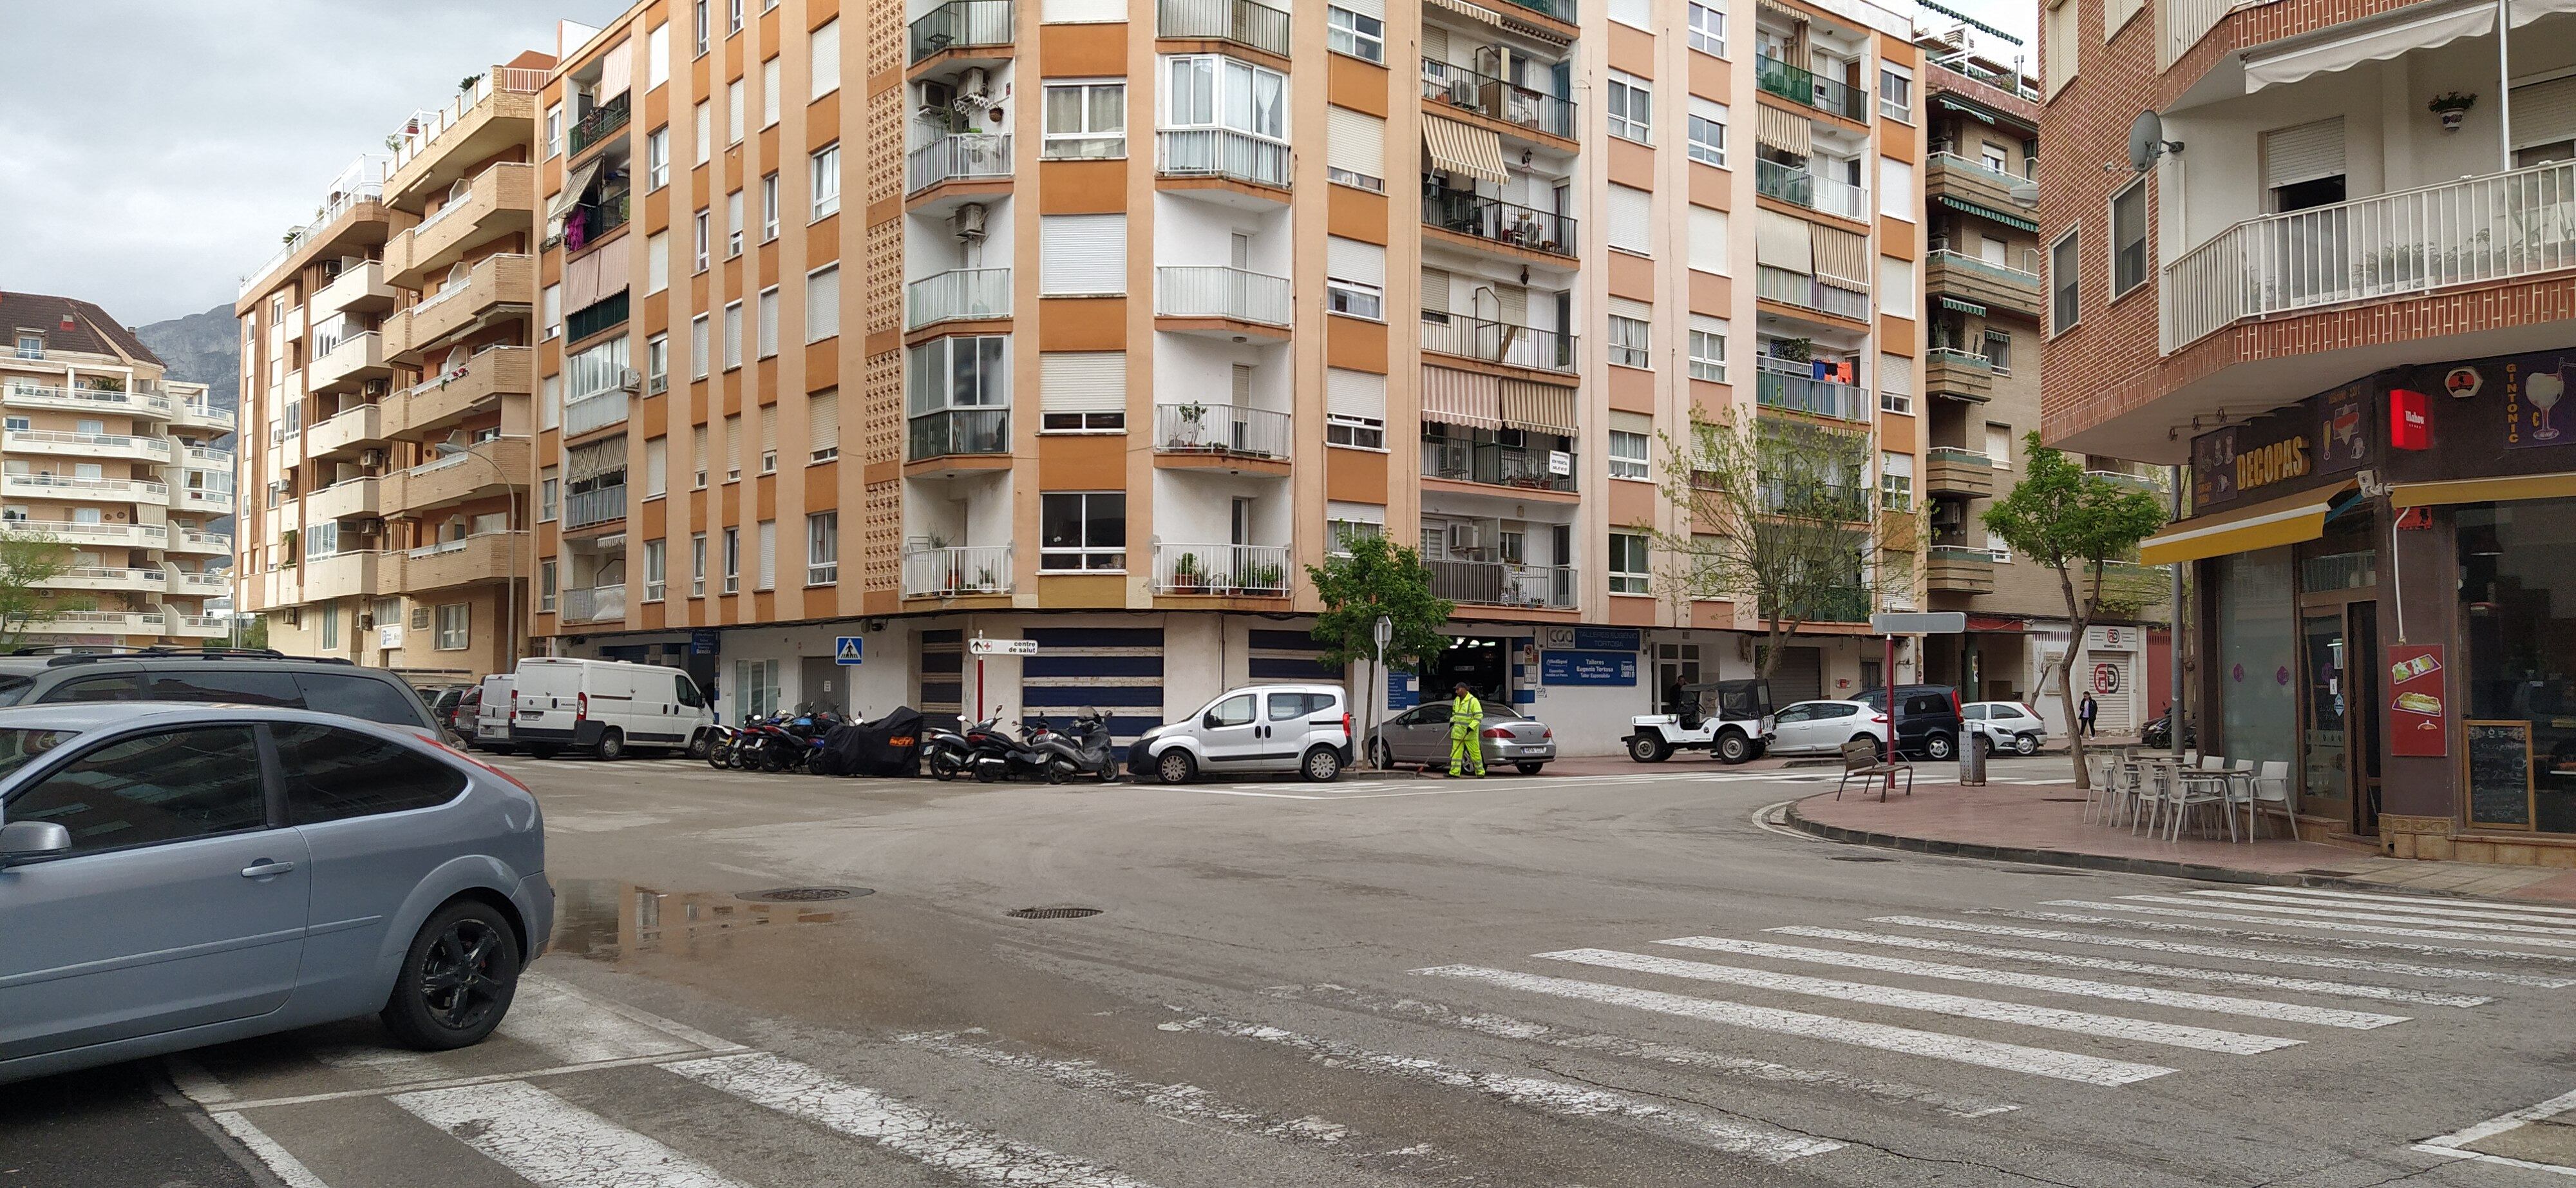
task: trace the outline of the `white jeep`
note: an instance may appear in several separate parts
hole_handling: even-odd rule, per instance
[[[1763,755],[1774,736],[1773,709],[1767,679],[1742,679],[1681,687],[1680,712],[1633,716],[1632,733],[1623,740],[1632,759],[1644,763],[1662,762],[1677,750],[1709,750],[1725,763],[1739,764]]]

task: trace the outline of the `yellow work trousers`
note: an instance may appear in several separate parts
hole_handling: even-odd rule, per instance
[[[1475,775],[1481,776],[1485,774],[1482,760],[1480,734],[1474,730],[1462,732],[1453,730],[1450,772],[1453,776],[1466,774],[1471,765]]]

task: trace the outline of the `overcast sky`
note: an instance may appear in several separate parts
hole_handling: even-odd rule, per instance
[[[0,0],[0,42],[14,49],[0,78],[0,288],[89,298],[132,326],[192,313],[234,300],[243,274],[266,260],[287,230],[309,222],[330,181],[362,152],[373,151],[415,111],[438,107],[455,94],[457,81],[530,48],[553,52],[558,18],[600,25],[627,7],[618,0]],[[1942,0],[1947,5],[2035,43],[2033,0]],[[1901,12],[1909,0],[1881,0]]]

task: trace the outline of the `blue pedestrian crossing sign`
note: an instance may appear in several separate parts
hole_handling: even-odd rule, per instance
[[[847,666],[861,664],[863,655],[863,638],[856,636],[837,636],[835,658],[837,664]]]

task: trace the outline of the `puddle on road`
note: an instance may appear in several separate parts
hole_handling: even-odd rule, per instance
[[[729,892],[671,892],[619,880],[575,879],[558,882],[556,924],[547,952],[605,962],[636,954],[660,952],[689,957],[710,951],[739,934],[781,931],[798,926],[832,924],[849,915],[847,910],[822,909],[810,904],[745,902]]]

